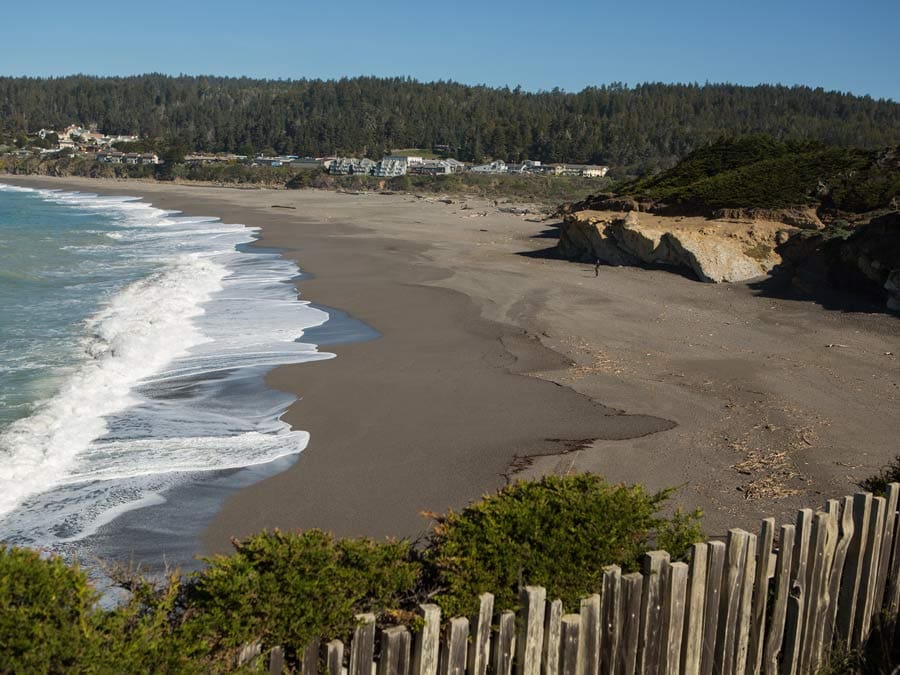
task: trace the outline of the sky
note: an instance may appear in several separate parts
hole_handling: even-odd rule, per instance
[[[0,11],[0,75],[57,76],[70,74],[125,75],[151,72],[262,77],[279,79],[332,78],[361,75],[408,76],[424,81],[443,80],[540,90],[559,88],[570,91],[613,82],[727,82],[750,85],[762,83],[798,84],[900,101],[900,0],[645,0],[641,2],[594,0],[412,0],[318,1],[298,0],[195,0],[140,2],[99,0],[87,4],[45,0],[39,5],[9,0]]]

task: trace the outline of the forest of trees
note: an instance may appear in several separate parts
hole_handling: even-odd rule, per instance
[[[537,92],[444,82],[423,83],[411,79],[363,77],[333,81],[311,80],[282,81],[152,74],[130,77],[0,78],[0,135],[11,138],[43,128],[59,128],[70,123],[95,124],[106,133],[133,134],[200,151],[226,151],[247,154],[269,148],[278,153],[320,156],[335,153],[377,157],[391,149],[445,146],[458,158],[475,162],[487,158],[597,163],[643,172],[667,167],[693,150],[719,138],[762,132],[782,140],[815,140],[842,146],[877,147],[900,144],[900,103],[805,87],[677,84],[607,85],[572,93],[561,91]]]

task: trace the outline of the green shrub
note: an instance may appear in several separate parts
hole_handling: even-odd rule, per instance
[[[58,557],[42,558],[38,553],[29,550],[0,546],[0,661],[0,672],[42,672],[67,670],[82,662],[93,650],[92,614],[96,596],[85,575],[77,566],[69,566]]]
[[[608,485],[599,476],[586,474],[517,483],[458,512],[438,518],[426,555],[439,592],[436,599],[448,616],[472,613],[480,593],[493,592],[500,608],[514,608],[520,583],[545,586],[550,597],[561,598],[568,608],[577,607],[579,599],[600,589],[604,565],[617,564],[628,572],[637,570],[640,555],[656,546],[666,546],[675,558],[683,556],[689,546],[701,538],[697,513],[686,515],[679,513],[670,521],[657,515],[670,492],[648,493],[640,486]]]
[[[229,556],[218,556],[208,560],[209,566],[191,580],[186,602],[192,614],[190,629],[198,639],[205,639],[215,647],[234,648],[258,638],[267,646],[283,645],[302,646],[314,638],[346,635],[355,624],[354,615],[361,612],[379,612],[398,607],[414,595],[420,576],[420,567],[407,541],[377,543],[367,539],[338,539],[317,529],[297,534],[262,533],[236,545],[236,552]]]

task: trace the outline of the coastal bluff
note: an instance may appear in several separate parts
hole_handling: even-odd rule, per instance
[[[585,209],[564,214],[557,249],[560,257],[588,262],[600,261],[614,266],[670,266],[691,275],[704,282],[738,282],[765,276],[782,261],[776,246],[786,241],[798,228],[777,222],[741,219],[710,220],[698,217],[670,217],[632,211],[622,212]]]

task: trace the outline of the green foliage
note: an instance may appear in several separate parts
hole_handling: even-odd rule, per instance
[[[0,672],[46,672],[50,670],[63,671],[82,661],[92,650],[91,618],[96,595],[88,583],[86,576],[77,566],[69,567],[59,558],[42,559],[37,552],[0,546],[0,646]]]
[[[408,78],[357,77],[338,80],[255,80],[247,78],[168,76],[153,74],[129,77],[0,78],[0,130],[9,134],[93,122],[109,134],[137,134],[145,138],[179,139],[194,150],[252,155],[253,149],[273,148],[277,154],[327,155],[335,153],[375,157],[392,148],[448,147],[451,155],[470,161],[491,157],[514,161],[530,158],[550,162],[603,163],[640,173],[670,167],[680,158],[725,135],[765,133],[779,139],[826,141],[841,146],[883,147],[900,143],[900,104],[807,87],[643,84],[631,87],[616,83],[569,93],[558,89],[536,93],[447,82],[422,83]]]
[[[876,474],[865,479],[859,484],[862,489],[871,492],[877,496],[884,496],[888,485],[893,482],[900,482],[900,455],[898,455],[890,464],[884,467]]]
[[[262,639],[265,645],[306,645],[312,638],[344,635],[353,627],[355,614],[368,611],[378,612],[400,607],[416,590],[421,569],[407,541],[374,542],[367,539],[336,539],[331,535],[315,529],[298,534],[262,533],[236,545],[236,552],[230,556],[219,556],[209,560],[209,566],[192,579],[188,594],[188,604],[195,615],[190,629],[216,647],[235,648],[254,639]]]
[[[510,608],[516,605],[518,589],[522,583],[546,586],[549,596],[561,598],[567,607],[577,607],[578,599],[600,589],[604,565],[618,564],[626,571],[636,571],[639,558],[658,539],[676,559],[685,553],[689,545],[699,540],[698,514],[679,514],[669,522],[657,515],[670,492],[648,493],[641,486],[607,485],[599,476],[583,474],[563,477],[547,477],[538,481],[517,483],[462,510],[438,518],[426,555],[439,590],[437,600],[448,615],[466,615],[475,609],[479,593],[494,592],[499,607]]]
[[[894,151],[882,152],[847,149],[808,142],[781,142],[765,136],[752,136],[729,140],[721,140],[694,152],[669,171],[623,186],[622,192],[670,206],[675,205],[702,213],[718,209],[737,208],[776,209],[822,205],[839,211],[864,212],[888,206],[900,193],[900,164]]]

